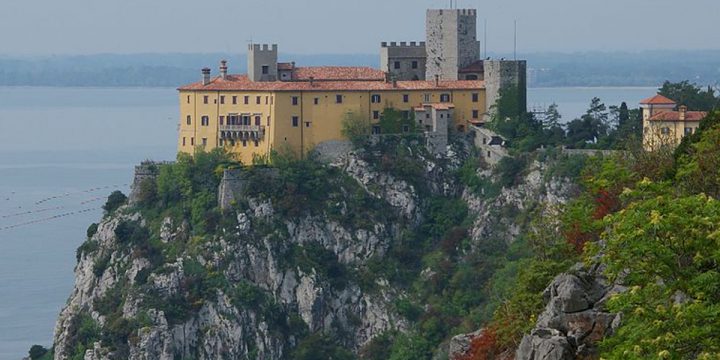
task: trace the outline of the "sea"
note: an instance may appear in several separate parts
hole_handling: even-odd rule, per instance
[[[144,160],[171,160],[175,158],[178,123],[178,98],[174,88],[74,88],[52,87],[0,87],[0,360],[18,360],[27,355],[30,347],[35,344],[50,347],[56,319],[72,290],[77,247],[85,240],[87,226],[100,220],[103,214],[101,207],[109,194],[116,189],[128,193],[134,166]],[[528,90],[528,107],[535,109],[547,108],[552,103],[557,104],[564,121],[572,120],[585,112],[593,97],[598,97],[609,106],[625,102],[632,108],[642,99],[654,95],[658,88],[604,88],[532,88]]]

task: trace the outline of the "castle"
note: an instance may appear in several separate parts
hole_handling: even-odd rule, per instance
[[[228,74],[228,62],[221,61],[218,76],[212,76],[209,68],[202,69],[202,81],[179,87],[180,107],[180,121],[178,147],[180,152],[192,153],[198,147],[209,149],[223,146],[245,163],[250,163],[255,156],[264,156],[274,149],[288,147],[302,154],[320,145],[339,144],[346,141],[342,134],[342,121],[350,115],[368,121],[374,134],[382,132],[379,123],[385,109],[391,108],[399,112],[403,118],[416,121],[418,126],[427,136],[434,151],[444,153],[449,131],[465,132],[487,121],[490,110],[503,88],[516,87],[521,107],[526,105],[526,61],[482,60],[480,56],[480,44],[477,38],[477,14],[475,9],[427,10],[426,42],[382,42],[380,52],[381,68],[329,66],[313,67],[299,67],[292,63],[278,63],[278,45],[252,44],[248,47],[248,67],[246,76]]]

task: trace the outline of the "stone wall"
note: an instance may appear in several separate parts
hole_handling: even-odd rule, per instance
[[[242,199],[246,189],[249,184],[248,171],[244,169],[225,169],[218,190],[218,202],[221,210],[227,210],[232,208],[238,201]],[[277,169],[269,168],[253,170],[261,172],[260,176],[263,176],[269,179],[277,175]]]
[[[491,107],[496,103],[500,96],[501,90],[513,87],[518,88],[518,102],[523,112],[527,107],[527,62],[524,60],[486,60],[484,63],[484,78],[486,89],[486,107],[488,110],[488,114],[485,120],[489,121],[491,117]]]
[[[426,79],[434,79],[437,74],[443,80],[458,80],[458,70],[480,59],[480,44],[477,40],[477,14],[475,9],[452,9],[434,10],[427,10],[426,25],[426,38],[427,62]]]
[[[161,165],[170,164],[173,162],[163,162],[145,161],[136,166],[135,169],[133,181],[131,185],[131,189],[129,197],[129,204],[136,204],[139,199],[139,193],[141,188],[141,184],[147,179],[154,181],[159,173],[159,169]]]
[[[278,46],[275,44],[271,45],[265,44],[250,44],[248,48],[247,60],[248,68],[248,76],[251,81],[276,81],[278,78],[278,70],[277,66],[278,58]],[[268,69],[268,74],[262,74],[262,67],[267,65]]]
[[[426,64],[427,56],[425,42],[409,42],[411,43],[402,42],[398,43],[394,42],[383,42],[381,45],[380,57],[381,55],[381,70],[390,74],[391,79],[399,81],[425,80]],[[394,62],[400,62],[400,68],[396,70]],[[412,63],[417,62],[417,67],[413,68]]]

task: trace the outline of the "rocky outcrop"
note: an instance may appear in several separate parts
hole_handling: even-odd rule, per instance
[[[596,343],[617,329],[620,323],[621,315],[607,312],[603,307],[611,295],[626,290],[620,285],[608,283],[602,274],[602,268],[596,265],[588,269],[579,264],[571,272],[562,274],[556,277],[543,294],[547,305],[530,334],[524,336],[516,354],[516,360],[558,360],[584,358],[592,358],[597,355]]]

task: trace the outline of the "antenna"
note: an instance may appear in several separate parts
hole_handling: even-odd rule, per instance
[[[485,18],[484,21],[484,38],[483,45],[484,51],[483,49],[484,54],[483,58],[487,58],[487,18]]]
[[[514,60],[517,60],[517,18],[514,22]]]

